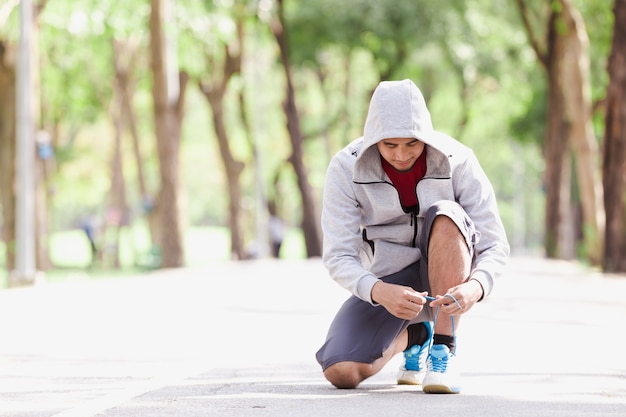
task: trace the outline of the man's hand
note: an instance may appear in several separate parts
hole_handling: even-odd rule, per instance
[[[451,316],[457,316],[465,313],[470,310],[483,295],[483,291],[479,282],[475,280],[470,280],[447,290],[446,294],[450,296],[442,295],[436,295],[436,299],[429,304],[433,309],[440,307],[440,312]],[[450,298],[454,296],[454,300]]]
[[[411,287],[387,283],[380,281],[373,286],[371,294],[374,302],[379,304],[386,308],[391,314],[401,319],[410,320],[415,318],[421,311],[426,301],[425,296],[428,292],[418,293]]]

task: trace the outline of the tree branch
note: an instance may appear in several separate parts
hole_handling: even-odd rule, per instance
[[[547,68],[547,55],[544,49],[543,51],[541,45],[530,23],[529,12],[525,0],[516,0],[522,21],[525,28],[531,45],[538,59],[545,68]]]

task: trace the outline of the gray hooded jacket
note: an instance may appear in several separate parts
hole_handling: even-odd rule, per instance
[[[363,136],[353,141],[335,155],[328,167],[324,188],[322,218],[323,246],[323,261],[333,279],[360,299],[372,303],[371,290],[379,278],[399,271],[420,259],[420,250],[415,246],[416,236],[427,208],[438,200],[452,200],[460,204],[472,219],[480,239],[475,245],[475,255],[470,276],[482,285],[485,297],[492,291],[494,279],[501,273],[509,255],[509,247],[499,214],[493,188],[471,149],[452,138],[433,129],[429,112],[421,92],[411,80],[380,82],[371,99]],[[383,169],[376,144],[384,138],[417,138],[427,145],[427,173],[417,186],[418,208],[417,218],[403,210],[398,193]],[[364,241],[365,233],[369,242]]]

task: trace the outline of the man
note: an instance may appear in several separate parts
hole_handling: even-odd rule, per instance
[[[455,334],[461,316],[490,294],[494,280],[501,272],[510,253],[492,186],[471,150],[456,140],[433,129],[429,113],[421,92],[411,80],[380,82],[372,96],[363,134],[335,155],[328,167],[323,199],[322,226],[324,237],[323,260],[332,278],[353,294],[341,307],[330,327],[326,341],[316,355],[326,378],[338,388],[354,388],[364,380],[380,371],[394,355],[404,352],[404,363],[398,374],[398,384],[421,384],[425,393],[460,393],[461,387],[455,365],[456,341]]]

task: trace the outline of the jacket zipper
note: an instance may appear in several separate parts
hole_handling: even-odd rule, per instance
[[[415,210],[409,211],[410,217],[410,227],[413,227],[413,235],[411,245],[414,249],[416,247],[416,243],[418,230],[417,213],[419,213],[419,199],[417,195],[417,184],[415,189],[416,199],[416,203]],[[386,181],[385,182],[393,187],[397,192],[401,207],[404,212],[404,207],[400,198],[400,194],[394,184]]]
[[[416,247],[416,243],[418,231],[417,213],[419,212],[419,199],[420,198],[416,198],[417,203],[415,211],[408,212],[410,216],[410,225],[413,229],[413,236],[411,244],[414,249]],[[363,228],[362,235],[362,239],[368,243],[373,253],[374,253],[374,243],[367,238],[366,230]],[[397,189],[393,183],[386,181],[381,182],[391,186],[395,189],[401,206],[404,211],[404,207],[400,199],[400,195]],[[360,184],[372,184],[374,183],[364,183],[354,182]],[[417,188],[416,190],[416,196],[417,197]]]
[[[417,215],[416,212],[411,212],[411,224],[413,227],[413,232],[412,247],[415,248],[416,246],[416,241],[418,229]]]

